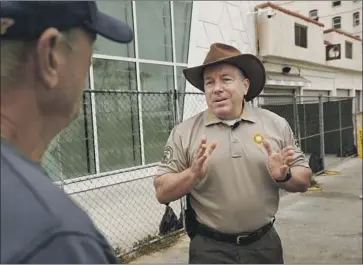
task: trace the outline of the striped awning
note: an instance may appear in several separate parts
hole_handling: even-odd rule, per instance
[[[267,76],[266,85],[272,85],[285,86],[304,87],[310,87],[311,85],[311,81],[307,80],[307,79],[300,76],[287,74],[273,73],[267,73]]]

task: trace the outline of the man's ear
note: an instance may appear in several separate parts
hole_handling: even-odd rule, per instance
[[[60,37],[60,33],[57,29],[53,28],[49,28],[45,30],[39,38],[36,45],[37,63],[39,77],[45,85],[46,88],[53,88],[58,82],[58,73],[60,62],[61,56],[58,45]]]
[[[249,79],[246,78],[242,81],[245,88],[245,89],[244,92],[245,90],[245,95],[247,95],[250,85],[250,83]]]

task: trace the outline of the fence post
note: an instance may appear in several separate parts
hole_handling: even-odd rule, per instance
[[[178,104],[179,106],[178,101],[178,92],[176,88],[172,89],[171,94],[172,92],[171,98],[173,103],[174,123],[174,127],[178,122],[179,124],[179,109]]]
[[[294,93],[293,98],[293,107],[294,125],[294,132],[298,139],[299,145],[301,148],[301,140],[299,118],[298,107],[297,102],[297,98],[296,93]]]
[[[341,159],[342,157],[342,121],[341,104],[341,100],[338,101],[338,105],[339,121],[339,136],[340,142],[339,149],[340,147],[339,152]]]
[[[181,107],[179,103],[179,92],[176,87],[173,91],[173,96],[174,114],[174,125],[181,123],[182,119],[180,109]],[[186,227],[185,222],[185,204],[186,206],[185,200],[185,196],[184,196],[179,199],[180,207],[181,214],[183,222],[183,228],[185,228]]]
[[[361,127],[361,120],[359,123],[358,115],[360,107],[359,101],[357,100],[355,104],[354,115],[354,123],[355,123],[353,127],[354,131],[355,136],[356,134],[355,140],[355,144],[357,148],[357,152],[358,152],[360,143],[359,138],[360,137],[359,132],[359,127]],[[355,100],[354,98],[353,100]]]
[[[56,138],[57,145],[56,146],[57,154],[59,163],[60,179],[61,186],[60,187],[63,192],[64,190],[64,184],[65,186],[63,174],[62,159],[60,146],[60,142],[59,140],[60,136],[58,135]]]
[[[319,94],[319,126],[320,144],[320,150],[322,162],[322,167],[324,171],[325,169],[325,151],[324,132],[324,116],[323,99],[322,94]]]
[[[306,133],[307,135],[306,124],[306,114],[305,101],[303,104],[303,117],[304,121],[303,119],[304,123],[304,136],[303,136],[305,140],[304,143],[304,150],[307,150],[307,144],[306,135],[307,137]]]

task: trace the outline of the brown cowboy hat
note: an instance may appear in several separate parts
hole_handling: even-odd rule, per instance
[[[194,86],[198,89],[204,92],[203,72],[206,67],[222,63],[227,63],[233,65],[241,70],[245,76],[250,82],[250,86],[247,94],[245,97],[246,102],[251,100],[260,94],[264,87],[266,79],[265,68],[261,61],[255,56],[251,54],[242,54],[239,50],[232,46],[221,43],[213,43],[210,47],[210,49],[202,65],[194,67],[184,69],[183,72],[187,80]]]

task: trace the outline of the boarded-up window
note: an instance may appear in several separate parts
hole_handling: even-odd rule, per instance
[[[353,47],[351,42],[346,41],[345,44],[345,57],[349,59],[352,59],[352,55],[353,51],[352,52]]]

